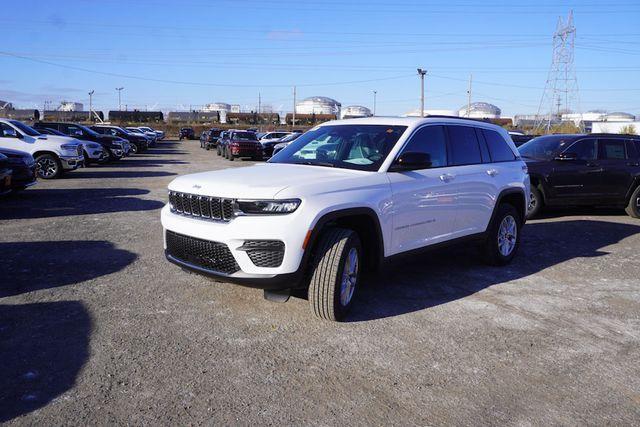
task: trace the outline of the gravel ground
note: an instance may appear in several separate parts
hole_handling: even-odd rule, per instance
[[[229,162],[199,148],[197,140],[181,143],[166,141],[150,151],[111,166],[82,169],[56,181],[44,181],[20,195],[0,200],[0,420],[15,424],[76,425],[99,424],[229,424],[406,425],[427,424],[590,425],[640,423],[640,223],[615,210],[558,211],[526,225],[519,257],[507,268],[486,267],[478,259],[473,248],[448,249],[387,268],[360,291],[354,311],[346,323],[332,323],[313,318],[307,300],[295,298],[284,304],[266,302],[259,290],[218,283],[185,272],[164,260],[159,210],[166,199],[166,185],[178,174],[247,165],[251,162]]]

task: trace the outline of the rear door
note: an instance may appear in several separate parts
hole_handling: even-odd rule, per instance
[[[498,186],[495,177],[490,176],[488,171],[494,168],[484,162],[490,161],[486,145],[479,138],[479,130],[471,126],[447,125],[448,139],[449,166],[447,172],[450,181],[456,194],[456,214],[453,229],[453,237],[460,237],[485,231],[493,210]]]
[[[601,181],[601,192],[603,199],[609,200],[613,202],[619,201],[623,201],[634,179],[634,171],[636,174],[639,166],[635,166],[637,159],[635,159],[635,149],[631,146],[631,142],[626,138],[609,137],[611,138],[598,138],[598,151],[599,163],[602,168]]]
[[[571,154],[577,157],[573,160],[554,160],[554,165],[548,179],[554,198],[567,201],[573,201],[577,203],[588,203],[598,198],[601,193],[601,177],[602,169],[599,164],[598,157],[597,140],[594,138],[584,138],[575,142],[562,152],[566,155]]]

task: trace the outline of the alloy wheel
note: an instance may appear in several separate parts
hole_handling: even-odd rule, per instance
[[[346,260],[342,276],[340,292],[340,302],[343,307],[346,307],[350,302],[353,296],[357,282],[359,269],[358,252],[356,248],[353,246],[350,250]]]
[[[37,170],[39,175],[44,178],[49,178],[54,177],[57,173],[58,169],[58,165],[52,158],[45,157],[38,159],[37,164]]]
[[[513,251],[516,245],[517,237],[517,224],[515,219],[512,215],[508,215],[503,218],[498,231],[498,248],[502,256],[508,257]]]

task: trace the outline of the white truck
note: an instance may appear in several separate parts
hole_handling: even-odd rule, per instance
[[[473,240],[481,244],[486,260],[499,266],[510,262],[517,252],[530,194],[528,170],[507,132],[498,126],[468,119],[436,117],[424,118],[388,118],[375,117],[329,122],[318,126],[299,137],[265,164],[180,176],[169,184],[169,202],[162,210],[165,254],[168,260],[188,270],[222,280],[265,289],[265,297],[285,301],[292,289],[307,288],[311,308],[318,317],[333,320],[341,320],[350,308],[362,275],[398,255],[448,243]]]
[[[9,119],[0,119],[0,147],[26,152],[32,155],[35,159],[38,176],[44,179],[60,178],[65,171],[74,170],[83,165],[84,160],[82,144],[74,138],[42,134],[21,122]]]

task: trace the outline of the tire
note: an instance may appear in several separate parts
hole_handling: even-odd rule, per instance
[[[219,146],[217,147],[216,148],[216,152],[219,157],[221,154],[220,146]]]
[[[541,211],[544,203],[543,199],[542,194],[538,188],[531,186],[530,197],[530,203],[528,207],[527,214],[527,219],[533,218],[538,215]]]
[[[84,163],[84,167],[86,168],[90,167],[92,163],[92,159],[91,159],[86,151],[83,151]]]
[[[487,237],[482,247],[484,258],[487,263],[491,265],[501,266],[510,263],[516,254],[519,247],[521,233],[521,229],[523,221],[515,207],[507,203],[503,203],[498,206],[496,214],[487,231]]]
[[[37,173],[40,178],[45,179],[56,179],[61,177],[63,173],[61,162],[59,160],[55,155],[51,154],[41,154],[35,159],[36,163]]]
[[[631,217],[636,218],[640,218],[640,184],[632,194],[628,204],[626,208],[625,207],[625,212]]]
[[[345,317],[352,305],[355,293],[361,277],[362,253],[362,248],[360,240],[356,232],[348,229],[338,228],[330,228],[323,233],[318,244],[315,256],[313,272],[308,291],[308,297],[309,303],[315,315],[323,319],[334,321],[340,321]],[[351,270],[349,274],[344,268]]]
[[[139,152],[138,146],[135,144],[131,144],[131,152],[132,156],[134,154],[138,154]]]

